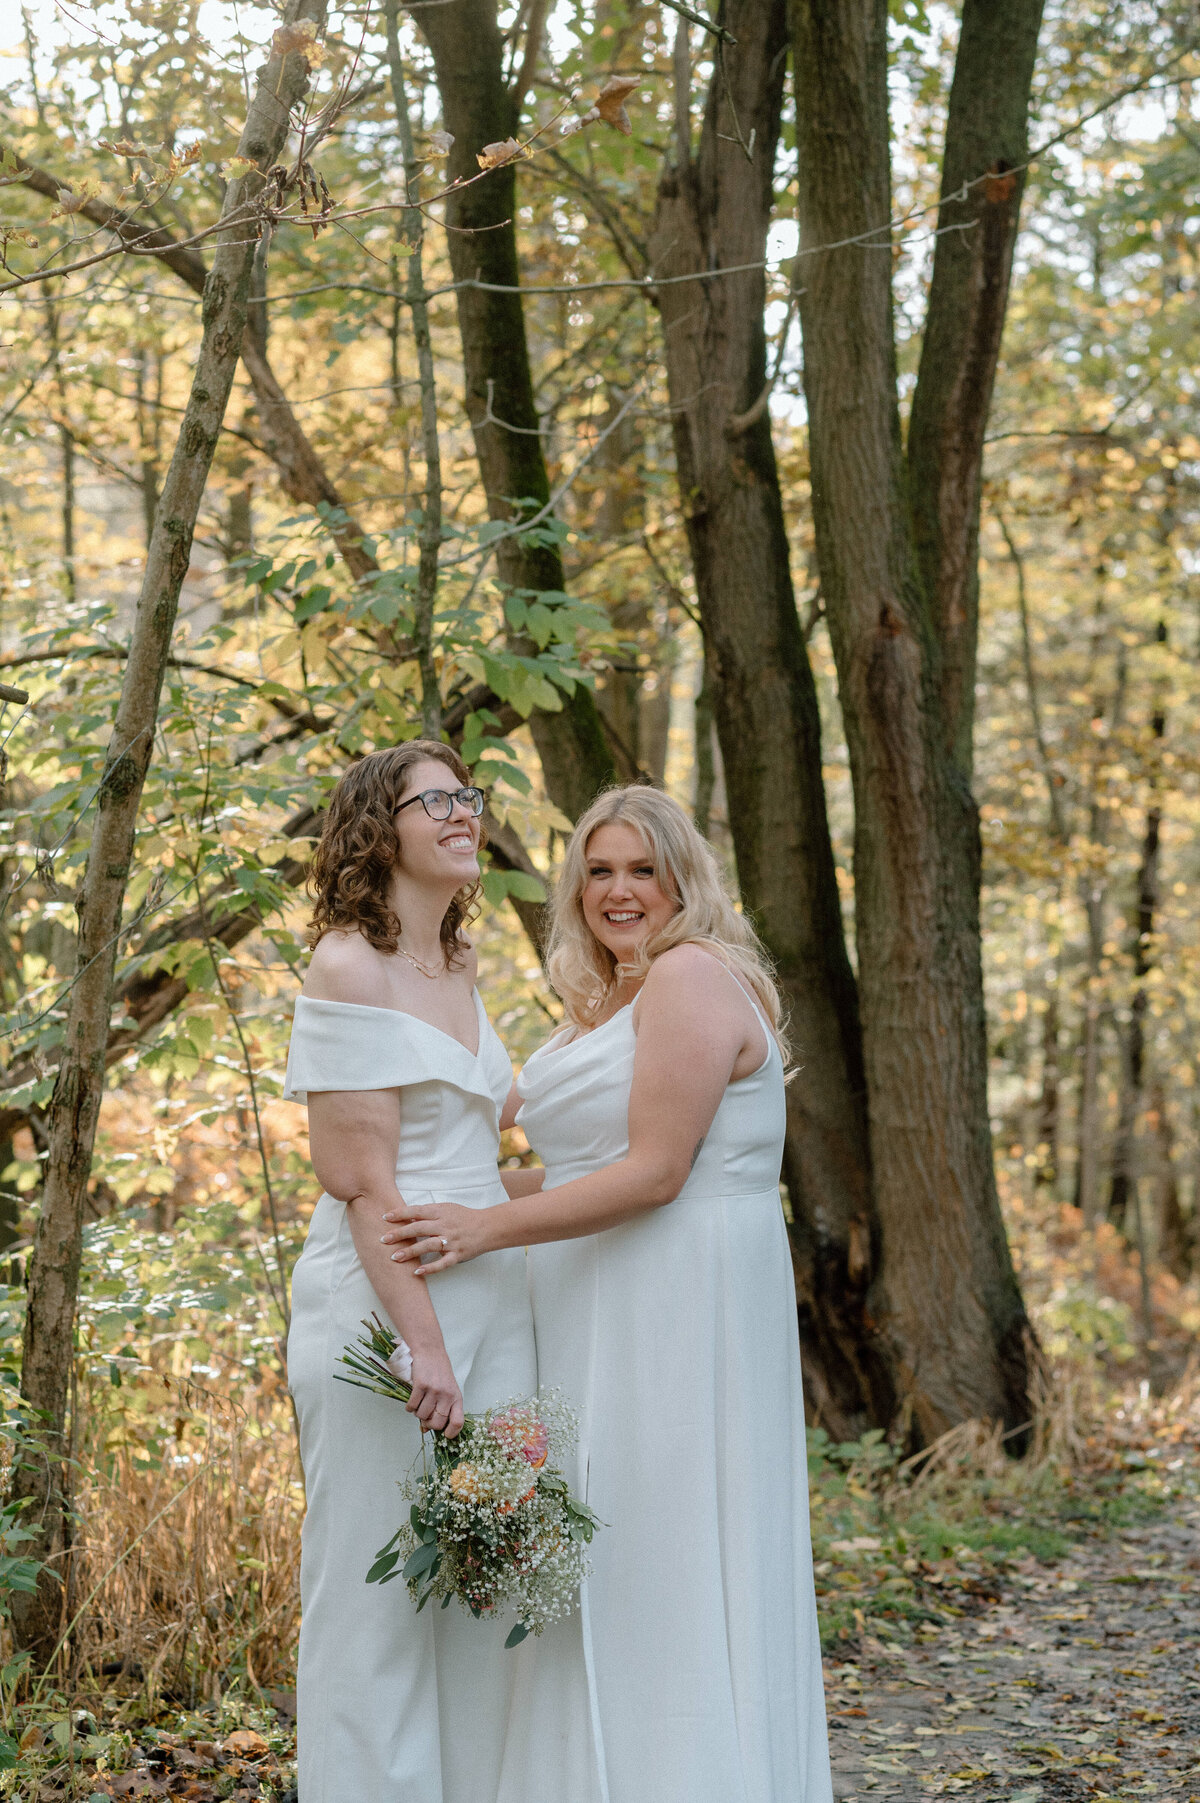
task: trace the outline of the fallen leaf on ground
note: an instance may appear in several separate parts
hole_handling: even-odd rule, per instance
[[[224,1742],[224,1750],[248,1758],[257,1758],[269,1752],[268,1744],[262,1735],[251,1729],[237,1729],[227,1736]]]

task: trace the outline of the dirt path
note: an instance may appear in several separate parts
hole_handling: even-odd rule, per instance
[[[1002,1599],[909,1648],[891,1648],[868,1635],[858,1664],[831,1665],[828,1690],[836,1803],[861,1803],[867,1796],[905,1800],[948,1795],[999,1803],[1100,1803],[1102,1799],[1167,1798],[1200,1803],[1200,1502],[1174,1503],[1153,1526],[1084,1541],[1053,1568],[1028,1564],[1004,1580]]]

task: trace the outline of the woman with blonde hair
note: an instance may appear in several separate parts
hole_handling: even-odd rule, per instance
[[[549,968],[568,1024],[529,1060],[517,1086],[520,1123],[545,1167],[508,1183],[512,1201],[480,1213],[440,1202],[388,1212],[398,1262],[436,1273],[508,1247],[528,1246],[540,1384],[559,1388],[582,1411],[578,1481],[602,1522],[580,1613],[525,1647],[506,1747],[500,1803],[831,1803],[831,1788],[809,1538],[804,1427],[793,1283],[778,1188],[784,1129],[784,1055],[778,998],[765,955],[726,893],[712,852],[676,802],[644,786],[602,794],[573,832],[554,902]]]
[[[420,1456],[424,1428],[457,1434],[464,1415],[531,1392],[537,1379],[524,1260],[519,1250],[419,1283],[414,1267],[393,1264],[381,1242],[385,1210],[426,1197],[451,1197],[469,1214],[505,1201],[497,1170],[499,1115],[510,1090],[512,1069],[475,988],[476,956],[464,932],[478,888],[482,796],[453,748],[427,740],[369,753],[349,767],[334,791],[312,869],[314,950],[295,1013],[284,1094],[308,1104],[311,1152],[321,1194],[293,1278],[287,1370],[299,1421],[307,1500],[301,1563],[302,1622],[297,1680],[299,1796],[305,1803],[493,1803],[498,1794],[516,1669],[504,1644],[505,1624],[472,1620],[459,1609],[415,1614],[402,1587],[366,1586],[366,1565],[406,1509],[398,1487]],[[375,1312],[388,1315],[405,1344],[413,1390],[408,1416],[388,1400],[336,1382],[337,1359]]]

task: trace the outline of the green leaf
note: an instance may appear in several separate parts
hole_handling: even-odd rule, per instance
[[[509,894],[518,899],[533,902],[543,902],[547,899],[545,885],[537,878],[520,870],[505,872]]]
[[[440,1546],[434,1541],[424,1543],[411,1554],[404,1566],[403,1573],[406,1580],[410,1581],[431,1573],[441,1557]]]
[[[365,1582],[374,1583],[382,1581],[394,1568],[399,1563],[400,1555],[397,1550],[376,1558],[368,1571]],[[404,1576],[409,1576],[406,1566]]]
[[[513,1648],[520,1644],[529,1634],[529,1630],[525,1623],[518,1621],[510,1631],[504,1643],[506,1648]]]
[[[481,884],[485,897],[492,906],[499,906],[510,896],[523,901],[544,902],[546,898],[546,889],[538,879],[522,871],[503,871],[492,868],[483,873]]]
[[[294,606],[294,617],[298,626],[326,610],[332,597],[332,591],[328,586],[317,584],[296,598]]]

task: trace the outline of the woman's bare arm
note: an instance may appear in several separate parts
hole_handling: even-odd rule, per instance
[[[514,1127],[516,1120],[516,1116],[520,1109],[523,1099],[514,1080],[511,1086],[499,1119],[499,1131],[504,1131]]]
[[[654,963],[638,1005],[638,1038],[629,1108],[629,1151],[624,1160],[547,1191],[519,1197],[491,1209],[471,1211],[440,1203],[418,1210],[390,1211],[387,1218],[395,1223],[383,1241],[404,1248],[391,1257],[408,1265],[447,1239],[447,1251],[420,1269],[431,1272],[496,1249],[578,1237],[606,1229],[675,1199],[689,1175],[741,1054],[762,1031],[736,982],[713,984],[711,956],[692,946],[680,946]]]
[[[500,1180],[510,1199],[517,1199],[537,1193],[541,1190],[545,1175],[544,1167],[538,1166],[511,1170],[500,1170]]]
[[[413,1354],[413,1394],[408,1406],[424,1426],[456,1434],[463,1424],[463,1401],[446,1352],[433,1303],[425,1284],[416,1280],[416,1266],[392,1262],[380,1238],[387,1213],[405,1206],[394,1179],[400,1132],[400,1091],[374,1091],[309,1093],[310,1148],[315,1172],[325,1191],[346,1203],[348,1223],[358,1256],[382,1305]]]

